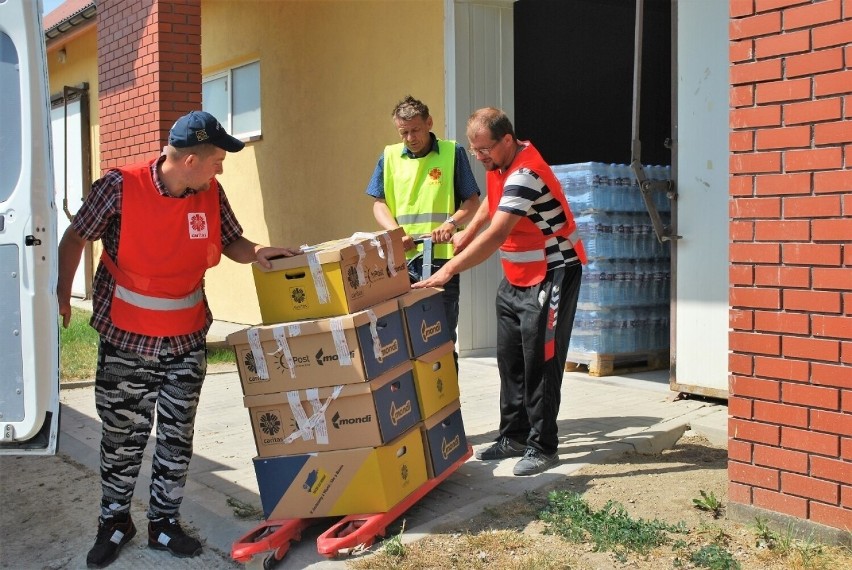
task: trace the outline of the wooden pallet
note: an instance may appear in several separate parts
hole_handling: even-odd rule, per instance
[[[601,377],[616,374],[664,369],[670,366],[669,350],[615,354],[577,353],[568,353],[565,367],[565,371],[581,371],[586,368],[590,376]]]

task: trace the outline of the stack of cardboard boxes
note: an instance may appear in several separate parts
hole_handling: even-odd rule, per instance
[[[439,290],[411,290],[402,245],[403,231],[399,230],[360,235],[304,248],[302,255],[274,260],[271,270],[255,265],[253,269],[263,324],[231,334],[227,340],[235,349],[240,377],[258,451],[254,463],[265,517],[269,519],[317,517],[386,512],[429,479],[442,473],[468,450],[459,405],[458,379]]]

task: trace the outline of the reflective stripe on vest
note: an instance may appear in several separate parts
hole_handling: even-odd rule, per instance
[[[448,215],[440,213],[421,213],[417,214],[402,214],[396,216],[397,222],[402,226],[417,224],[441,224],[447,219]]]
[[[115,291],[115,297],[129,304],[143,309],[165,311],[174,311],[184,309],[192,308],[203,300],[203,291],[200,287],[189,295],[179,299],[172,299],[150,296],[135,292],[120,285],[116,284]]]
[[[500,255],[502,259],[514,263],[518,263],[539,262],[545,259],[545,253],[543,249],[535,249],[537,250],[521,251],[508,251],[500,250]]]

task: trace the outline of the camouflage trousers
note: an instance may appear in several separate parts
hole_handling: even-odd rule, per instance
[[[152,463],[148,518],[154,520],[168,517],[177,519],[192,453],[195,416],[207,365],[205,346],[181,355],[170,355],[166,344],[157,357],[146,357],[136,353],[123,351],[100,339],[95,387],[96,410],[102,422],[100,460],[102,489],[101,518],[128,512],[148,439],[151,432],[156,410],[156,441]]]

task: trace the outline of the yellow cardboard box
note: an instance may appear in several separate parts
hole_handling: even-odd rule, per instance
[[[423,418],[428,418],[455,400],[459,399],[460,394],[458,382],[458,378],[453,355],[454,344],[451,341],[413,360],[414,377],[418,401]]]
[[[364,447],[375,447],[392,440],[413,426],[422,419],[418,405],[410,361],[406,362],[374,380],[364,383],[290,391],[285,393],[245,396],[244,403],[249,410],[258,456],[265,457]]]
[[[385,446],[266,458],[253,459],[265,519],[307,518],[387,512],[427,481],[424,447],[419,428],[415,427]]]
[[[268,269],[255,262],[252,267],[263,325],[336,316],[355,312],[405,293],[410,289],[405,256],[402,244],[403,229],[372,233],[358,233],[348,238],[326,242],[312,246],[303,246],[304,253],[291,257],[284,257],[272,260],[272,267]]]
[[[338,317],[247,328],[228,335],[227,340],[235,349],[239,375],[245,395],[269,394],[323,386],[358,383],[375,378],[410,359],[401,313],[395,300],[389,300],[362,311]]]

